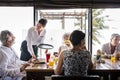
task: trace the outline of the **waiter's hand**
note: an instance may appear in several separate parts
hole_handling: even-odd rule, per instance
[[[32,58],[33,58],[37,59],[34,53],[32,54]]]
[[[28,63],[32,63],[35,62],[33,61],[37,59],[37,58],[33,53],[32,56],[29,60]]]

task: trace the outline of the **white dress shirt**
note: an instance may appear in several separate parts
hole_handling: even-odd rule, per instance
[[[36,29],[36,25],[35,27],[31,27],[28,31],[27,37],[26,38],[28,50],[32,56],[33,52],[34,53],[32,46],[33,45],[37,45],[37,46],[42,43],[43,43],[45,38],[46,30],[44,29],[40,32],[40,36],[38,33]]]
[[[102,47],[102,53],[106,55],[111,55],[111,44],[109,43],[105,43],[107,44],[103,44]],[[115,47],[115,51],[116,51],[120,52],[120,43]]]
[[[3,79],[1,80],[21,80],[24,75],[25,77],[25,73],[21,73],[20,70],[21,65],[26,62],[20,60],[13,49],[8,47],[2,46],[0,46],[0,77],[1,75]]]

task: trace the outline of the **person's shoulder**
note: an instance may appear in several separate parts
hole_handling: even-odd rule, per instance
[[[43,32],[46,32],[46,29],[43,29]]]
[[[120,43],[118,43],[118,47],[120,47]]]
[[[3,55],[4,53],[5,47],[0,45],[0,55]]]
[[[43,29],[41,33],[41,34],[45,34],[46,33],[46,29]]]
[[[0,50],[4,49],[5,47],[1,45],[0,46]]]
[[[91,55],[91,53],[87,50],[81,52],[84,53],[82,55],[86,57],[90,57]]]
[[[31,31],[35,30],[35,29],[34,25],[33,27],[31,27],[27,30]]]
[[[84,52],[89,53],[91,53],[87,50],[84,50]]]
[[[105,43],[101,46],[107,46],[111,43]]]
[[[63,55],[64,55],[64,57],[70,56],[70,55],[74,53],[70,50],[64,50],[60,53]]]
[[[41,31],[45,34],[46,33],[46,29],[44,29]]]
[[[62,54],[70,54],[71,52],[71,50],[64,50],[63,49]]]
[[[81,51],[84,53],[89,54],[91,53],[87,50]]]

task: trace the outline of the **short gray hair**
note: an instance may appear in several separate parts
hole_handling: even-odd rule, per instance
[[[66,36],[70,36],[70,34],[71,33],[67,32],[63,34],[63,39],[64,41]]]
[[[116,33],[114,33],[111,35],[111,39],[112,39],[117,36],[118,36],[120,40],[120,35]]]
[[[9,37],[10,36],[13,34],[8,30],[4,30],[2,31],[1,31],[0,35],[0,39],[3,45],[8,39]]]

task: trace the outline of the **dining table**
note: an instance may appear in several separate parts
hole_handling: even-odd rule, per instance
[[[93,68],[89,70],[88,71],[88,75],[98,75],[102,78],[104,79],[102,80],[116,80],[111,76],[115,75],[115,77],[120,76],[120,60],[117,60],[113,62],[109,59],[103,59],[105,58],[101,59],[105,62],[97,62],[95,63]],[[55,66],[52,67],[52,68],[48,66],[49,65],[45,63],[42,63],[38,64],[34,64],[30,66],[28,66],[25,70],[27,75],[25,76],[27,76],[27,80],[45,80],[45,77],[48,76],[54,75],[54,70]]]
[[[97,62],[95,63],[93,68],[89,70],[88,69],[88,74],[92,75],[90,74],[94,75],[98,75],[104,79],[102,80],[114,80],[118,79],[116,78],[120,76],[120,60],[111,61],[111,59],[103,58],[102,59],[103,62]]]

